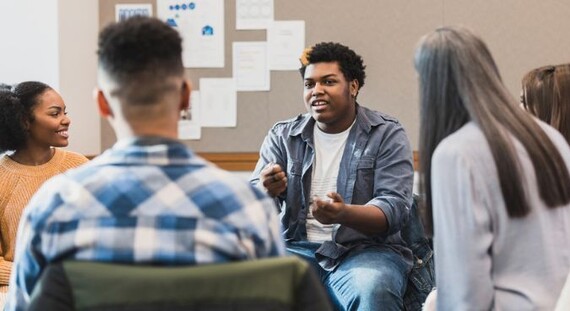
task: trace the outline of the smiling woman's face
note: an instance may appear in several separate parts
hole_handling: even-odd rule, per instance
[[[68,132],[70,121],[66,111],[66,107],[62,98],[57,92],[51,89],[48,89],[38,97],[37,102],[32,111],[32,120],[27,122],[27,128],[29,134],[27,144],[31,144],[50,147],[64,147],[68,145]]]

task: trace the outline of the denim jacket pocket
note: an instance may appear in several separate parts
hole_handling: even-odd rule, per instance
[[[357,168],[359,170],[373,169],[374,167],[375,162],[375,158],[370,156],[364,156],[359,160]]]
[[[374,186],[375,182],[374,177],[375,158],[370,156],[363,156],[358,162],[357,166],[356,177],[356,184],[354,188],[354,197],[369,198],[373,196]]]

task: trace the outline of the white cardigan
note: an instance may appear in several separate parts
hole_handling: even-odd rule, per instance
[[[548,209],[539,197],[534,169],[526,152],[519,142],[514,143],[521,161],[525,184],[530,193],[528,199],[533,212],[523,218],[508,218],[494,161],[482,132],[474,123],[469,123],[439,143],[432,159],[432,194],[434,214],[434,237],[437,289],[437,310],[553,310],[570,269],[570,204],[562,208]],[[570,146],[558,132],[544,123],[537,121],[556,145],[570,170]]]

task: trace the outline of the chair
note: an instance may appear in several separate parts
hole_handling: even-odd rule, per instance
[[[414,310],[421,310],[424,302],[429,294],[435,286],[435,262],[433,256],[433,252],[430,241],[424,232],[424,227],[420,217],[418,204],[419,198],[414,194],[413,203],[410,212],[409,220],[403,228],[401,232],[403,240],[407,243],[408,247],[412,250],[414,258],[414,265],[408,279],[407,288],[404,297],[404,306],[407,311]]]
[[[38,310],[47,311],[55,310],[62,311],[75,310],[138,311],[163,310],[176,311],[205,310],[212,311],[233,310],[332,310],[327,293],[314,273],[304,261],[292,256],[229,263],[179,267],[148,266],[75,261],[67,261],[49,265],[42,275],[38,284],[32,293],[30,311]]]

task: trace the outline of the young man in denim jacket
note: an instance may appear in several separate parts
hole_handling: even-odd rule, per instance
[[[337,308],[341,310],[401,310],[408,277],[413,261],[412,253],[401,238],[400,231],[407,221],[412,201],[413,167],[411,149],[404,129],[395,118],[360,106],[356,100],[360,88],[364,85],[365,73],[362,58],[349,48],[339,43],[320,43],[305,51],[301,59],[302,66],[300,70],[304,83],[304,101],[308,113],[277,124],[270,130],[261,148],[260,156],[251,181],[264,188],[276,201],[281,211],[281,220],[288,250],[313,263]]]

